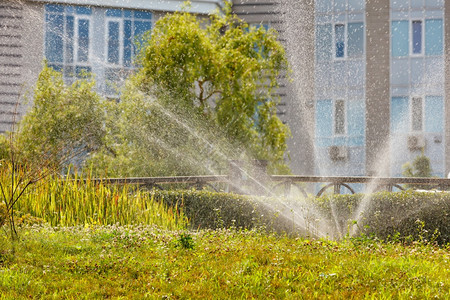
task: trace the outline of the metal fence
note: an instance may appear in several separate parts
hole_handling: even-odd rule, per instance
[[[288,196],[291,192],[293,187],[297,188],[303,195],[307,196],[308,184],[318,183],[321,184],[316,196],[320,196],[327,192],[331,192],[335,194],[339,194],[343,192],[354,194],[355,190],[351,184],[361,184],[365,185],[365,190],[376,191],[387,190],[385,191],[404,190],[410,188],[433,189],[446,190],[450,189],[450,179],[435,178],[377,177],[355,176],[351,177],[331,176],[269,175],[257,179],[252,177],[244,178],[240,177],[238,178],[228,175],[211,175],[209,176],[185,176],[163,177],[146,177],[93,179],[95,181],[110,184],[132,184],[149,188],[166,189],[176,187],[201,189],[208,188],[217,191],[222,191],[263,195],[269,195],[273,190]]]

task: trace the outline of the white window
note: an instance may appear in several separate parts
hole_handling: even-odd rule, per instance
[[[90,61],[91,49],[90,51],[91,16],[92,12],[91,8],[82,6],[71,6],[48,4],[45,7],[45,56],[48,62],[49,66],[58,71],[64,71],[64,77],[68,79],[75,76],[79,76],[84,72],[91,72]]]
[[[443,55],[443,19],[414,19],[412,20],[394,20],[391,24],[391,52],[394,57],[413,55],[413,56],[424,55],[428,56],[437,55]]]
[[[340,23],[334,24],[334,57],[339,59],[344,58],[352,58],[361,57],[364,53],[364,24],[361,22],[357,22],[355,23],[345,23],[347,24]]]
[[[145,33],[152,29],[152,12],[115,9],[106,9],[106,51],[106,63],[108,64],[128,67],[132,67],[132,62],[137,50],[136,45]]]
[[[152,13],[147,11],[116,9],[107,9],[105,12],[105,29],[106,33],[105,50],[105,64],[108,66],[105,69],[105,93],[110,97],[117,97],[119,88],[133,67],[133,60],[136,55],[138,45],[142,38],[152,27]]]

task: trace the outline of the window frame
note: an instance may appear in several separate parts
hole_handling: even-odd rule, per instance
[[[347,33],[348,27],[348,22],[336,22],[332,23],[332,44],[333,53],[332,51],[333,59],[338,60],[344,60],[348,58],[347,51],[348,53],[348,31]],[[344,30],[343,35],[343,42],[344,46],[343,55],[342,57],[338,57],[337,54],[337,43],[336,30],[336,26],[343,26]]]
[[[403,58],[408,56],[413,57],[420,57],[439,56],[444,55],[445,49],[445,30],[443,30],[443,35],[440,37],[443,44],[442,54],[426,54],[427,36],[426,32],[427,28],[427,22],[432,20],[441,21],[443,26],[445,26],[445,19],[438,17],[433,17],[427,18],[421,17],[423,18],[410,18],[390,19],[390,41],[392,45],[393,39],[392,28],[394,22],[408,22],[408,51],[407,55],[393,56],[393,52],[391,47],[391,58]],[[413,26],[414,22],[421,22],[421,46],[420,53],[414,53],[414,40],[413,42],[414,35]]]
[[[115,68],[120,67],[125,67],[123,62],[124,54],[124,19],[123,17],[119,17],[105,16],[105,44],[104,42],[105,48],[105,63],[107,67]],[[113,63],[109,62],[109,25],[113,22],[117,22],[119,25],[119,50],[118,63]]]
[[[92,31],[92,27],[93,27],[91,18],[86,18],[85,16],[87,15],[82,15],[83,17],[80,16],[75,14],[74,17],[74,63],[77,64],[82,63],[89,64],[90,61],[92,61],[91,40]],[[79,29],[79,21],[82,20],[87,20],[89,24],[88,37],[89,44],[87,50],[87,62],[82,61],[84,62],[79,61],[79,52],[80,48],[79,43],[80,36]],[[75,28],[76,25],[76,30]]]
[[[366,39],[365,22],[363,21],[355,21],[349,22],[348,20],[343,22],[333,22],[329,23],[332,27],[331,32],[332,30],[332,59],[337,61],[353,59],[360,59],[366,55],[365,43]],[[362,47],[362,55],[357,55],[349,56],[349,24],[362,24],[363,28]],[[342,57],[338,57],[337,54],[336,26],[340,26],[339,25],[343,26],[344,30],[343,37],[344,48]],[[326,23],[320,25],[326,25]]]
[[[136,17],[135,13],[141,10],[125,9],[118,8],[121,12],[121,16],[108,16],[107,13],[108,10],[105,10],[104,20],[105,31],[104,46],[105,50],[104,63],[106,64],[106,68],[134,69],[133,64],[133,60],[136,56],[134,43],[137,37],[136,32],[136,22],[146,22],[150,23],[150,30],[152,30],[154,25],[153,20],[153,12],[149,11],[142,10],[144,12],[151,13],[151,18],[147,19],[143,19]],[[109,22],[119,22],[119,63],[111,63],[108,61],[109,57],[108,55],[109,47]],[[131,60],[128,66],[125,62],[125,21],[131,21],[131,31],[132,36],[131,47]],[[126,16],[124,12],[129,11],[134,14],[131,16]]]
[[[73,80],[80,77],[77,71],[78,67],[80,70],[85,69],[92,70],[91,62],[93,61],[92,44],[93,21],[92,12],[89,14],[77,13],[77,7],[88,7],[81,5],[73,5],[57,4],[63,8],[63,11],[58,12],[56,11],[47,11],[46,5],[44,8],[44,13],[45,17],[44,26],[44,56],[47,60],[48,65],[52,67],[57,66],[62,72],[65,80]],[[61,16],[63,20],[62,33],[59,37],[62,42],[62,61],[58,62],[52,61],[48,59],[46,54],[48,45],[47,34],[52,31],[48,26],[47,18],[51,16]],[[79,27],[82,20],[88,21],[88,38],[87,57],[86,61],[80,61],[80,45],[79,41],[80,37],[80,32]],[[73,35],[71,41],[68,37],[68,17],[73,17]],[[67,49],[69,45],[72,47],[72,59],[69,61]],[[67,11],[71,9],[71,13]]]
[[[425,19],[423,18],[413,18],[409,20],[409,50],[410,56],[415,57],[421,57],[425,55],[425,26]],[[414,31],[413,24],[416,22],[420,22],[421,26],[421,32],[420,36],[421,40],[421,44],[420,53],[414,53]]]

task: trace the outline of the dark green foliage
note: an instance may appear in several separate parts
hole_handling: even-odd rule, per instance
[[[365,236],[373,236],[380,239],[387,240],[401,239],[402,240],[436,242],[440,244],[450,243],[450,194],[446,193],[422,192],[408,192],[390,193],[386,192],[369,195],[340,195],[326,196],[319,198],[309,199],[320,212],[317,218],[323,218],[343,230],[342,235]],[[212,229],[233,227],[246,229],[262,227],[270,231],[285,232],[303,234],[293,227],[292,222],[262,203],[270,203],[273,199],[252,197],[239,195],[190,190],[192,191],[153,191],[154,200],[163,201],[173,206],[177,205],[189,219],[191,228],[212,228]],[[362,206],[366,207],[361,211],[357,211]],[[338,225],[333,221],[336,216]]]
[[[412,163],[407,162],[402,166],[403,170],[403,176],[408,177],[432,177],[432,172],[430,159],[422,153],[422,154],[416,157]],[[427,185],[407,185],[407,187],[414,189],[424,189],[426,190],[431,188]]]
[[[195,244],[193,239],[191,235],[188,233],[182,233],[177,240],[177,242],[176,246],[185,249],[194,249]]]
[[[292,225],[289,221],[278,215],[277,212],[265,206],[261,202],[262,198],[257,201],[255,197],[225,193],[217,193],[213,192],[189,190],[190,191],[157,191],[153,191],[154,200],[159,201],[163,201],[172,206],[176,206],[183,210],[183,214],[189,219],[190,227],[194,229],[203,228],[217,229],[222,228],[238,228],[242,229],[263,228],[280,232],[285,232],[292,229]]]
[[[422,154],[416,157],[413,162],[412,165],[410,163],[406,163],[403,167],[404,171],[403,170],[403,175],[407,177],[431,177],[432,172],[430,159],[422,153]]]
[[[381,239],[388,239],[399,238],[403,240],[421,240],[434,241],[440,244],[450,243],[450,194],[441,192],[417,192],[408,191],[399,193],[390,193],[386,192],[369,195],[341,195],[327,196],[317,199],[318,204],[324,214],[328,218],[332,218],[332,206],[334,210],[334,214],[338,217],[341,228],[351,228],[353,221],[358,218],[356,234],[373,235]],[[358,207],[363,203],[367,203],[366,209],[362,212],[360,216],[356,216]]]

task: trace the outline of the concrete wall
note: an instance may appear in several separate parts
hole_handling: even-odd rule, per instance
[[[291,65],[292,71],[291,77],[293,81],[287,83],[288,93],[286,109],[287,113],[286,118],[291,129],[292,133],[292,138],[288,143],[291,160],[291,166],[293,174],[307,175],[314,174],[315,159],[314,140],[314,119],[315,114],[314,103],[314,94],[315,86],[314,82],[315,56],[315,33],[314,10],[314,1],[283,1],[282,9],[284,18],[282,25],[283,30],[282,35],[286,48],[288,59]]]
[[[389,158],[390,104],[390,42],[390,19],[389,0],[376,0],[372,1],[366,1],[366,108],[366,175],[389,175]]]

